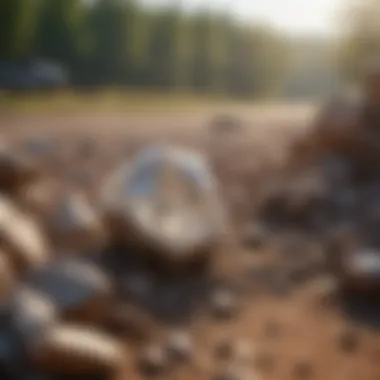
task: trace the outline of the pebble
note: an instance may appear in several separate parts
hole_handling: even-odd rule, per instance
[[[218,359],[223,360],[229,360],[234,357],[234,345],[232,340],[228,339],[223,339],[222,341],[218,342],[215,348],[215,355]]]
[[[124,353],[120,343],[106,334],[89,327],[78,325],[62,324],[53,327],[46,332],[31,356],[32,361],[38,369],[51,372],[63,374],[90,374],[108,373],[113,372],[120,368],[124,360],[128,360],[128,356]]]
[[[338,345],[341,350],[346,353],[352,353],[358,350],[360,342],[360,338],[357,332],[352,329],[347,329],[343,331],[342,331],[337,338],[338,342]]]
[[[56,322],[57,318],[57,312],[54,304],[43,294],[30,288],[21,285],[15,292],[10,302],[10,309],[12,320],[12,324],[28,350],[33,350],[36,343],[44,334],[46,330]]]
[[[27,283],[53,299],[61,313],[69,313],[73,311],[80,313],[82,310],[91,320],[95,320],[107,311],[107,303],[112,292],[112,285],[106,274],[99,268],[95,265],[82,259],[68,256],[63,256],[58,258],[44,267],[30,273],[26,279]]]
[[[153,335],[155,330],[153,322],[149,316],[140,309],[131,305],[118,304],[110,306],[107,319],[107,325],[113,333],[118,334],[126,335],[130,338],[142,341],[146,340]]]
[[[54,214],[51,222],[52,232],[56,245],[62,249],[83,252],[89,252],[102,249],[105,245],[107,240],[105,230],[100,216],[81,193],[70,193],[61,200],[58,208]]]
[[[169,334],[167,343],[167,347],[169,358],[176,362],[180,362],[187,361],[193,356],[194,350],[192,339],[190,334],[186,332],[182,331],[177,331]]]
[[[23,158],[12,153],[5,149],[0,148],[0,187],[3,191],[10,192],[17,190],[37,177],[37,170],[30,161]]]
[[[221,319],[228,319],[232,318],[236,315],[237,311],[237,307],[238,307],[236,298],[232,292],[226,289],[218,289],[212,294],[211,299],[211,305],[213,314],[216,318]]]
[[[0,236],[2,240],[4,249],[9,255],[12,263],[20,274],[24,274],[30,270],[40,267],[47,263],[50,257],[49,247],[46,236],[35,219],[29,215],[24,213],[19,210],[6,198],[0,197]]]
[[[140,369],[143,374],[148,375],[157,375],[163,373],[167,366],[168,362],[168,358],[164,349],[160,345],[156,344],[149,344],[144,347],[140,355],[139,364]]]
[[[269,230],[263,225],[259,223],[253,223],[247,227],[243,234],[243,241],[246,246],[254,249],[258,249],[263,247],[268,240],[270,236],[269,237],[270,233]]]

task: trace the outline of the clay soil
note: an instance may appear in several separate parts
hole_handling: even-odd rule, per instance
[[[246,245],[239,239],[242,229],[253,219],[256,207],[285,158],[288,144],[296,134],[302,131],[311,114],[302,110],[281,108],[252,112],[247,108],[239,109],[237,115],[243,122],[243,130],[225,137],[211,133],[207,126],[217,110],[176,113],[154,112],[150,113],[70,114],[20,116],[14,115],[1,118],[0,124],[5,136],[16,142],[37,134],[45,134],[56,138],[58,153],[64,158],[52,174],[74,186],[81,187],[94,194],[109,171],[132,155],[140,147],[151,142],[172,141],[198,148],[208,154],[214,166],[230,214],[231,228],[214,259],[212,273],[198,277],[187,273],[168,274],[158,281],[148,298],[138,305],[152,320],[159,340],[169,329],[180,328],[191,332],[194,342],[194,357],[186,363],[164,373],[159,379],[199,380],[213,379],[232,364],[217,357],[216,352],[221,341],[240,342],[250,345],[252,352],[233,361],[232,365],[243,365],[251,373],[246,379],[283,380],[298,379],[341,380],[380,380],[380,310],[375,301],[363,299],[343,300],[326,268],[323,244],[315,235],[304,235],[292,230],[276,235],[259,248]],[[236,310],[230,318],[223,318],[213,315],[208,298],[214,286],[226,286],[233,294],[237,303]],[[139,353],[139,343],[126,338],[126,370],[117,379],[145,379],[135,364]],[[94,143],[93,156],[82,157],[74,151],[87,138]],[[141,269],[148,280],[151,273],[146,269]]]

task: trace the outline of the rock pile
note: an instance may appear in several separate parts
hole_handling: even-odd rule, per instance
[[[63,184],[59,172],[55,178],[51,171],[44,175],[44,171],[54,159],[55,150],[52,141],[39,136],[21,144],[26,156],[39,159],[23,161],[10,150],[2,149],[0,153],[0,263],[1,317],[11,326],[5,344],[15,346],[11,360],[0,357],[0,369],[8,373],[18,373],[14,366],[30,366],[30,377],[34,372],[56,375],[107,375],[116,374],[131,363],[130,344],[124,333],[120,335],[120,325],[127,323],[136,332],[148,317],[140,312],[135,313],[121,290],[131,272],[130,257],[158,260],[165,267],[185,268],[192,261],[207,262],[223,233],[225,217],[217,186],[207,162],[200,154],[168,146],[150,147],[137,154],[135,158],[117,168],[106,176],[103,186],[98,189],[97,202],[71,185]],[[190,334],[180,331],[168,335],[166,344],[156,346],[149,342],[136,364],[149,371],[184,362],[192,357],[193,345]],[[95,148],[91,140],[86,140],[80,147],[81,158],[91,158]],[[109,255],[117,267],[119,276],[107,264]],[[153,334],[154,327],[143,331],[147,335]]]

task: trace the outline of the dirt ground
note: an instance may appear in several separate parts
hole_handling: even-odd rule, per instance
[[[175,141],[205,150],[213,163],[231,216],[232,227],[215,258],[212,278],[171,275],[156,281],[148,270],[142,269],[138,274],[145,277],[152,288],[144,301],[139,300],[139,304],[153,319],[161,339],[165,332],[179,328],[190,332],[194,342],[193,356],[183,364],[155,377],[161,379],[228,379],[276,380],[299,379],[340,380],[380,380],[380,313],[375,302],[363,300],[342,300],[337,292],[334,279],[330,277],[324,265],[323,243],[314,236],[303,236],[293,231],[274,236],[259,248],[246,245],[238,238],[243,228],[254,216],[255,207],[269,182],[284,159],[287,145],[296,133],[301,132],[314,111],[300,108],[279,107],[253,111],[247,108],[230,110],[243,122],[244,130],[225,139],[211,134],[207,126],[217,110],[176,113],[155,112],[147,113],[80,114],[15,116],[0,117],[0,129],[13,141],[22,141],[29,136],[43,133],[57,138],[62,160],[51,174],[63,178],[74,186],[82,187],[90,191],[96,190],[109,171],[145,144],[154,141]],[[214,314],[207,299],[216,285],[229,289],[237,306],[229,316],[224,318]],[[135,364],[141,346],[126,339],[126,369],[117,379],[146,379]],[[72,152],[74,147],[88,137],[95,141],[95,155],[90,159],[84,159]],[[247,352],[237,349],[236,357],[225,359],[218,357],[218,351],[225,340],[235,347],[251,347]],[[233,374],[233,368],[245,370],[244,375]],[[231,373],[224,372],[229,368]]]

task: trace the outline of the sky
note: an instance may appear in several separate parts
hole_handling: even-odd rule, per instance
[[[154,4],[169,2],[173,3],[180,2],[187,8],[192,8],[208,4],[212,7],[216,8],[227,9],[239,17],[250,20],[255,20],[268,23],[290,35],[308,34],[328,36],[330,34],[335,32],[334,24],[337,17],[337,12],[341,7],[343,0],[243,0],[144,0],[149,3]]]

